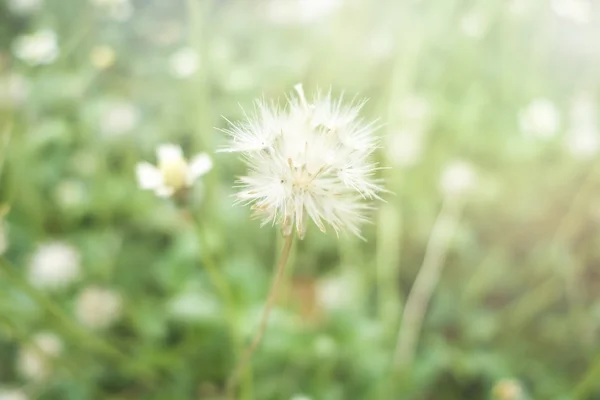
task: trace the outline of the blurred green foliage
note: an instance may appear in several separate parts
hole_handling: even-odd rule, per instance
[[[363,117],[380,121],[382,175],[392,193],[377,209],[364,241],[322,233],[312,225],[305,240],[295,245],[284,292],[248,376],[241,381],[240,399],[600,399],[600,283],[598,135],[595,123],[600,67],[598,8],[592,1],[490,0],[201,1],[115,0],[1,0],[0,11],[0,204],[9,210],[1,222],[6,241],[0,284],[0,387],[21,389],[31,399],[222,399],[224,385],[260,314],[281,244],[278,231],[250,219],[247,208],[232,205],[233,181],[244,171],[241,162],[230,155],[213,153],[225,140],[226,120],[241,120],[255,98],[283,99],[295,83],[303,82],[307,91],[330,87],[334,93],[369,98]],[[418,272],[446,195],[438,183],[454,160],[466,161],[476,177],[463,199],[458,227],[448,244],[442,274],[426,313],[414,361],[408,369],[394,369],[394,354],[404,303]],[[154,148],[164,142],[180,144],[188,156],[204,151],[213,154],[214,168],[190,191],[187,202],[161,199],[136,187],[135,165],[142,160],[154,162]],[[56,242],[71,245],[79,256],[70,257],[63,248],[56,269],[73,262],[81,268],[67,283],[53,290],[36,287],[32,270],[42,245]],[[115,293],[121,305],[111,325],[95,330],[85,320],[104,309],[81,304],[82,294],[92,286]],[[51,332],[63,345],[53,356],[47,340],[33,345],[38,373],[23,365],[23,354],[39,332]],[[23,45],[22,37],[45,29],[55,33],[55,43],[48,35]]]

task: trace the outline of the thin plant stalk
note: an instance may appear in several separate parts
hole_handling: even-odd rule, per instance
[[[459,222],[460,204],[456,199],[447,199],[434,225],[426,250],[423,263],[408,297],[403,313],[398,335],[395,353],[395,366],[399,368],[407,367],[411,365],[415,356],[418,339],[428,305],[439,280],[449,248],[450,241]]]
[[[245,351],[235,368],[231,376],[227,386],[228,392],[231,395],[237,383],[238,378],[250,361],[252,356],[258,347],[263,337],[267,327],[270,313],[276,301],[281,284],[287,262],[288,261],[293,241],[293,233],[285,238],[284,244],[279,262],[274,273],[273,279],[266,303],[260,321],[259,326],[250,344]]]

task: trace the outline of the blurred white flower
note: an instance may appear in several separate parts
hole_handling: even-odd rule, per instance
[[[334,13],[342,4],[344,0],[270,0],[267,4],[266,16],[274,23],[285,25],[290,24],[309,23],[316,22]]]
[[[171,72],[175,77],[180,78],[186,78],[192,76],[197,70],[199,66],[200,59],[198,54],[193,48],[189,47],[185,47],[180,49],[171,55],[169,62]]]
[[[522,386],[518,380],[512,379],[500,379],[494,386],[492,390],[493,400],[522,400],[525,393]]]
[[[39,381],[47,379],[52,372],[54,360],[59,357],[63,349],[63,342],[55,335],[48,332],[43,332],[34,336],[32,340],[32,344],[25,345],[20,350],[17,363],[19,371],[23,377],[35,381]]]
[[[122,309],[122,300],[119,294],[111,290],[93,286],[89,286],[82,291],[76,299],[75,312],[77,319],[82,325],[91,329],[104,329],[112,325],[120,317]]]
[[[86,194],[86,189],[84,184],[80,181],[70,179],[61,181],[55,188],[54,196],[57,202],[65,209],[76,207],[80,205],[84,202]]]
[[[550,139],[556,135],[560,126],[560,117],[558,109],[549,99],[539,98],[533,101],[524,109],[519,114],[519,123],[521,131],[526,135],[534,138],[543,139]]]
[[[138,125],[140,118],[139,111],[135,105],[129,102],[116,100],[110,104],[108,104],[100,122],[100,131],[107,136],[119,136],[133,131]]]
[[[319,280],[316,287],[316,300],[320,308],[328,312],[332,312],[350,309],[360,302],[357,300],[361,297],[362,286],[357,276],[347,273],[330,276]]]
[[[486,16],[482,12],[473,10],[463,15],[460,21],[460,27],[462,32],[467,36],[474,39],[480,39],[487,33],[488,27],[488,22]]]
[[[28,400],[28,397],[23,390],[18,389],[14,388],[0,388],[0,400]]]
[[[37,65],[49,64],[56,60],[59,54],[59,50],[56,32],[48,29],[44,29],[31,34],[18,37],[13,44],[13,51],[16,57],[29,64],[34,66]]]
[[[473,189],[477,181],[477,174],[471,164],[461,160],[457,160],[448,164],[444,169],[441,175],[440,182],[440,189],[445,197],[454,198],[463,196]]]
[[[570,110],[570,123],[565,137],[567,149],[571,152],[572,155],[578,158],[589,158],[596,155],[600,150],[600,135],[596,113],[597,104],[586,94],[581,94],[573,100]]]
[[[431,115],[431,105],[428,99],[418,94],[413,93],[407,95],[400,101],[399,108],[399,112],[401,120],[404,123],[414,124],[420,126],[424,124],[428,120]]]
[[[114,65],[116,58],[116,53],[114,49],[110,46],[106,45],[98,45],[93,48],[90,54],[90,60],[92,64],[95,68],[102,69],[106,69]]]
[[[312,398],[308,396],[301,394],[295,394],[289,399],[292,400],[312,400]]]
[[[90,0],[93,4],[104,12],[105,12],[108,17],[121,22],[126,21],[132,16],[133,12],[133,7],[130,0]]]
[[[592,21],[593,14],[592,1],[588,0],[551,0],[551,6],[556,15],[562,18],[567,19],[577,24],[586,24]]]
[[[423,153],[423,134],[417,130],[402,130],[392,133],[388,137],[388,143],[385,150],[389,161],[395,165],[401,167],[408,167],[413,166],[420,161]]]
[[[191,187],[196,180],[210,171],[212,167],[212,159],[205,153],[199,154],[192,158],[189,164],[184,157],[181,147],[173,144],[163,144],[158,147],[156,154],[158,162],[157,167],[147,162],[137,163],[136,172],[138,183],[141,189],[148,190],[153,190],[159,197],[168,197],[183,189]]]
[[[176,318],[187,321],[205,321],[220,317],[220,311],[218,302],[212,297],[202,293],[189,291],[180,294],[173,298],[168,304],[168,310],[170,315]]]
[[[378,166],[370,157],[377,148],[377,139],[373,134],[374,127],[358,118],[362,103],[344,106],[341,101],[332,99],[331,95],[320,95],[310,104],[305,97],[301,85],[296,85],[297,98],[289,98],[287,110],[279,110],[275,105],[259,102],[256,115],[242,123],[232,124],[227,132],[232,138],[230,145],[223,151],[240,152],[249,170],[248,176],[240,178],[241,191],[236,194],[240,203],[251,204],[256,216],[263,219],[263,225],[279,223],[285,236],[290,235],[295,227],[300,239],[304,237],[309,218],[325,233],[325,223],[329,224],[336,233],[346,230],[360,237],[360,225],[367,221],[366,212],[372,208],[368,201],[380,198],[379,193],[383,190],[375,176]]]
[[[9,0],[7,2],[9,10],[15,14],[25,15],[33,13],[40,10],[42,6],[42,0]]]
[[[77,249],[66,243],[60,242],[51,242],[40,245],[33,255],[28,266],[28,272],[29,280],[35,287],[52,290],[59,289],[68,285],[77,279],[80,273],[80,255]]]

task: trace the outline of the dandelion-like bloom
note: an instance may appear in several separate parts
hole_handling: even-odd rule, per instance
[[[112,325],[121,315],[122,301],[120,295],[108,289],[104,289],[95,286],[91,286],[84,289],[77,298],[76,303],[75,311],[77,319],[83,326],[93,329],[104,329]]]
[[[299,238],[305,237],[308,217],[324,232],[328,223],[336,233],[346,230],[360,237],[360,225],[367,221],[366,212],[371,209],[369,200],[380,199],[379,195],[383,190],[375,176],[378,169],[378,164],[369,159],[377,147],[377,138],[373,136],[374,125],[359,118],[359,112],[364,102],[347,106],[342,104],[342,99],[334,100],[330,94],[317,96],[312,103],[307,102],[301,85],[296,85],[297,98],[289,98],[287,109],[281,110],[274,105],[259,102],[256,115],[245,122],[233,125],[226,131],[232,138],[231,143],[223,151],[240,152],[249,170],[248,175],[239,179],[241,190],[237,195],[239,202],[251,204],[256,216],[263,219],[263,225],[269,223],[281,223],[284,236],[290,236],[295,225]]]
[[[63,348],[63,343],[54,333],[44,332],[36,335],[33,339],[33,345],[25,345],[20,351],[18,361],[18,368],[20,372],[24,377],[35,381],[39,381],[47,379],[51,374],[53,367],[53,361],[61,355]]]
[[[212,160],[207,154],[203,153],[199,154],[192,158],[189,163],[184,157],[181,147],[173,144],[162,144],[157,149],[158,167],[146,162],[137,163],[136,171],[139,187],[148,190],[154,190],[157,195],[161,197],[169,197],[183,189],[191,187],[196,180],[210,171],[212,167]]]
[[[80,272],[80,255],[77,249],[66,243],[60,242],[52,242],[41,245],[33,255],[28,266],[28,270],[29,280],[35,287],[52,290],[64,287],[76,280]]]

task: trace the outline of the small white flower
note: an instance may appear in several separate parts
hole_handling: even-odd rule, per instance
[[[296,24],[306,24],[316,22],[330,15],[338,9],[344,1],[340,0],[270,0],[267,4],[266,16],[273,22],[281,25]]]
[[[336,233],[347,230],[360,237],[360,226],[367,221],[366,212],[371,209],[370,200],[377,199],[383,190],[375,176],[378,169],[377,163],[370,160],[372,154],[377,148],[377,139],[373,135],[373,124],[368,124],[358,117],[362,104],[343,106],[341,99],[333,100],[330,95],[320,95],[310,104],[305,97],[301,85],[296,85],[298,97],[289,99],[287,109],[281,110],[271,104],[259,102],[256,115],[242,123],[233,124],[227,132],[232,138],[230,145],[223,151],[240,152],[248,168],[248,175],[239,179],[241,191],[237,195],[239,202],[252,205],[255,215],[263,219],[263,224],[281,224],[284,236],[290,235],[295,227],[300,238],[304,238],[309,218],[325,233],[325,224],[329,224]]]
[[[542,139],[550,139],[556,135],[560,126],[560,117],[559,112],[554,103],[547,99],[540,98],[533,101],[523,110],[519,114],[519,121],[520,127],[523,133],[531,137]]]
[[[333,312],[351,308],[357,303],[361,295],[361,284],[358,280],[355,275],[345,274],[340,274],[327,277],[322,279],[317,282],[316,291],[316,297],[317,303],[320,307],[328,312]]]
[[[90,60],[92,64],[95,68],[102,69],[106,69],[114,65],[116,58],[116,53],[114,49],[110,46],[106,45],[98,45],[93,48],[90,54]]]
[[[86,189],[84,185],[81,181],[74,180],[65,180],[59,183],[56,187],[54,194],[56,201],[65,209],[76,207],[80,205],[84,202],[86,195]]]
[[[44,29],[31,34],[18,37],[13,44],[13,51],[16,57],[33,66],[40,65],[49,64],[56,60],[59,54],[59,50],[56,32],[48,29]]]
[[[138,125],[140,118],[139,111],[135,105],[129,102],[116,100],[108,105],[100,122],[100,129],[101,133],[107,136],[119,136],[133,131]]]
[[[78,321],[84,326],[93,329],[104,329],[112,325],[120,317],[122,309],[122,301],[121,296],[111,290],[93,286],[91,286],[84,289],[79,295],[76,300],[75,313]]]
[[[28,400],[28,397],[25,393],[25,392],[19,389],[13,388],[0,388],[0,400]]]
[[[31,14],[35,12],[40,10],[42,5],[42,0],[8,0],[8,7],[13,13],[23,15]]]
[[[442,173],[440,181],[440,189],[445,197],[461,197],[468,193],[475,186],[477,179],[477,175],[473,167],[468,162],[458,160],[452,162],[446,166]]]
[[[157,155],[158,165],[156,166],[146,162],[137,163],[136,172],[138,183],[141,189],[148,190],[153,190],[159,197],[168,197],[183,189],[191,187],[196,180],[210,171],[212,167],[212,159],[205,153],[199,154],[192,158],[189,164],[184,157],[181,147],[173,144],[162,144],[157,149]]]
[[[63,342],[55,335],[48,332],[42,332],[33,337],[32,344],[26,345],[20,349],[18,360],[18,369],[25,378],[35,381],[41,381],[47,379],[52,372],[54,360],[59,357],[63,349]]]
[[[402,130],[389,135],[388,144],[386,150],[389,161],[394,164],[401,167],[408,167],[413,166],[419,162],[423,153],[423,135],[421,132],[414,130]]]
[[[133,7],[130,0],[90,0],[94,5],[106,13],[108,17],[121,22],[126,21],[132,16],[133,12]]]
[[[473,10],[463,15],[460,21],[460,27],[463,33],[467,36],[474,39],[481,39],[486,33],[488,29],[488,23],[486,19],[485,15],[478,11]]]
[[[556,15],[580,25],[590,23],[593,15],[592,1],[588,0],[552,0],[551,4],[552,8]]]
[[[76,249],[67,243],[59,242],[53,242],[40,245],[30,260],[28,267],[29,282],[36,287],[52,290],[64,287],[76,280],[80,272],[80,255]]]
[[[186,78],[192,76],[197,70],[199,66],[200,61],[198,53],[194,49],[189,47],[181,48],[172,55],[169,61],[170,65],[170,69],[173,75],[178,78]]]

